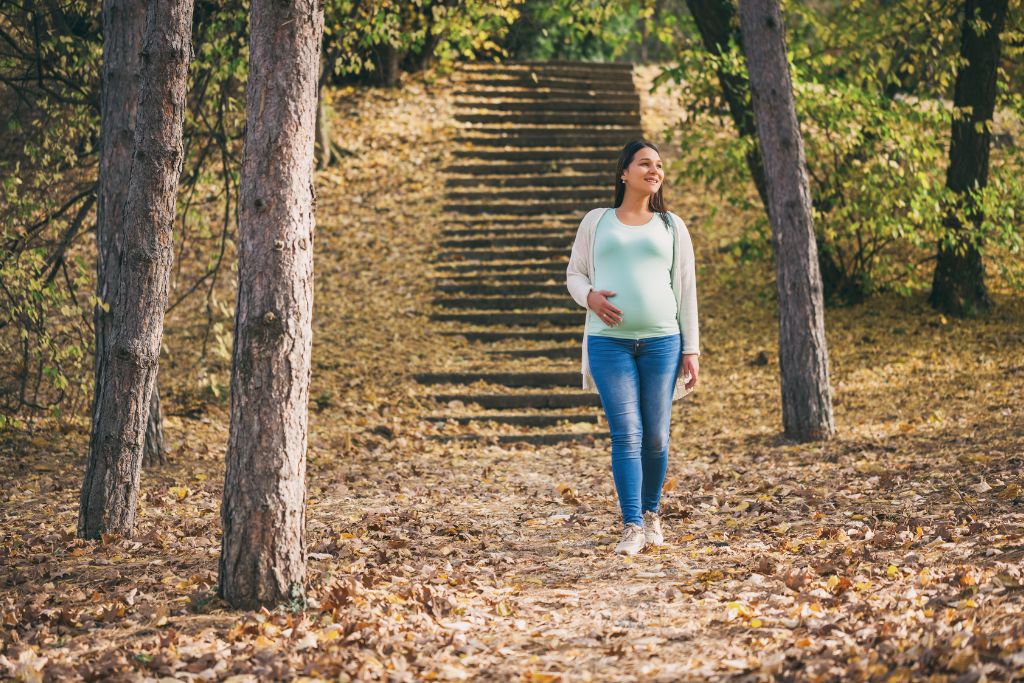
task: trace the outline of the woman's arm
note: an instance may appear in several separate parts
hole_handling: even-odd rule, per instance
[[[590,271],[589,262],[589,249],[585,238],[584,224],[588,221],[585,216],[577,231],[572,248],[566,275],[566,286],[573,299],[583,308],[588,308],[588,296],[593,287],[588,275]]]

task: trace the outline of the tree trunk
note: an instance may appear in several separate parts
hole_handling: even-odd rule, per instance
[[[972,232],[977,233],[983,217],[968,192],[976,186],[979,190],[987,185],[991,135],[990,128],[995,104],[997,73],[1001,48],[1000,35],[1004,26],[1008,8],[1008,0],[967,0],[963,20],[960,55],[965,61],[958,71],[954,96],[954,112],[967,107],[968,113],[953,118],[946,186],[960,196],[960,201],[970,217],[971,224],[964,226],[953,212],[946,215],[947,238],[939,240],[936,266],[929,302],[934,308],[958,316],[971,316],[986,313],[992,306],[984,280],[984,270],[980,246],[973,238]],[[979,35],[972,24],[976,15],[990,27],[983,35]]]
[[[822,288],[811,211],[811,202],[803,144],[796,116],[785,42],[784,27],[778,0],[742,0],[740,7],[740,20],[758,134],[764,160],[777,274],[779,317],[779,352],[784,430],[787,436],[801,441],[827,439],[835,434],[825,334]]]
[[[140,55],[146,24],[146,3],[104,0],[102,11],[104,45],[101,102],[101,126],[96,238],[97,242],[97,297],[110,307],[116,301],[119,276],[119,264],[122,254],[121,231],[130,172],[139,90]],[[99,387],[103,380],[107,347],[112,335],[112,311],[97,305],[94,312],[95,345],[94,384]],[[151,411],[147,427],[144,464],[149,465],[149,456],[164,453],[161,413]],[[159,405],[158,388],[154,388],[153,404]],[[94,402],[100,393],[94,389]]]
[[[734,28],[735,10],[732,0],[687,0],[687,5],[695,22],[706,50],[713,55],[722,55],[728,52],[730,39],[738,45],[742,45],[742,35]],[[757,138],[757,129],[753,113],[746,103],[746,95],[749,85],[742,77],[719,69],[717,74],[722,88],[722,94],[729,108],[731,118],[740,137]],[[770,212],[764,169],[760,147],[755,144],[746,154],[747,166],[766,211]]]
[[[163,416],[160,399],[157,380],[154,380],[154,388],[152,392],[144,442],[143,459],[143,468],[159,467],[167,464],[166,450],[163,446],[164,440],[162,426]]]
[[[319,50],[323,25],[323,5],[316,0],[299,0],[293,3],[253,0],[250,13],[250,62],[246,96],[247,123],[240,183],[238,288],[231,388],[231,418],[222,509],[222,549],[219,567],[219,592],[233,607],[248,608],[295,600],[304,601],[306,576],[305,515],[305,461],[312,334],[314,198],[312,175]]]
[[[144,440],[155,383],[172,254],[171,241],[178,181],[182,163],[182,128],[187,70],[189,62],[192,0],[157,0],[149,4],[141,58],[140,84],[135,126],[134,149],[124,206],[117,294],[112,306],[111,337],[106,341],[101,373],[95,389],[93,424],[88,461],[81,494],[78,534],[85,538],[95,538],[108,531],[130,536],[134,528]]]

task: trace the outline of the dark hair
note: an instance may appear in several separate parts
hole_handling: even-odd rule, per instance
[[[615,178],[615,196],[613,207],[621,206],[625,192],[625,184],[622,178],[622,174],[632,161],[636,153],[644,148],[649,148],[657,152],[659,151],[655,145],[643,139],[629,141],[621,150],[617,164]],[[649,199],[648,207],[652,212],[661,213],[665,219],[667,212],[663,196],[664,182]]]

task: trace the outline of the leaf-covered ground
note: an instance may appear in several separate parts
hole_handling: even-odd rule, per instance
[[[83,543],[74,534],[87,434],[85,415],[3,442],[0,543],[0,666],[8,677],[36,680],[448,680],[1003,680],[1024,676],[1024,477],[1024,324],[1024,300],[997,293],[997,311],[984,321],[947,321],[918,298],[883,297],[826,314],[838,436],[827,444],[793,445],[781,439],[771,267],[724,265],[716,248],[752,217],[720,210],[713,224],[705,220],[714,196],[678,184],[667,187],[669,206],[686,220],[698,249],[703,356],[699,391],[675,405],[670,463],[663,504],[668,547],[626,559],[610,554],[620,529],[606,446],[510,448],[429,438],[472,428],[428,424],[418,416],[438,409],[409,377],[413,371],[455,365],[472,350],[458,337],[441,336],[429,319],[432,258],[442,226],[443,168],[452,151],[451,85],[446,80],[413,82],[400,92],[360,89],[335,93],[336,134],[350,156],[318,178],[316,317],[308,482],[311,607],[244,613],[230,611],[216,596],[220,495],[228,424],[224,394],[195,388],[217,384],[188,364],[200,345],[202,305],[181,306],[168,319],[168,361],[162,365],[171,465],[144,473],[138,535]],[[674,120],[671,98],[644,96],[648,135]],[[226,386],[226,360],[210,353],[209,362]],[[229,281],[218,300],[233,301]],[[230,306],[218,314],[230,326]]]

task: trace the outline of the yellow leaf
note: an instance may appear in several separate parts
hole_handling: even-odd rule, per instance
[[[755,618],[750,620],[749,624],[751,628],[760,628],[763,624],[762,620],[758,619],[759,618]]]
[[[889,564],[886,570],[887,575],[890,579],[894,579],[900,576],[901,574],[900,570],[895,565]]]
[[[179,486],[169,487],[168,491],[175,497],[180,500],[184,498],[189,495],[190,491],[187,487]]]

